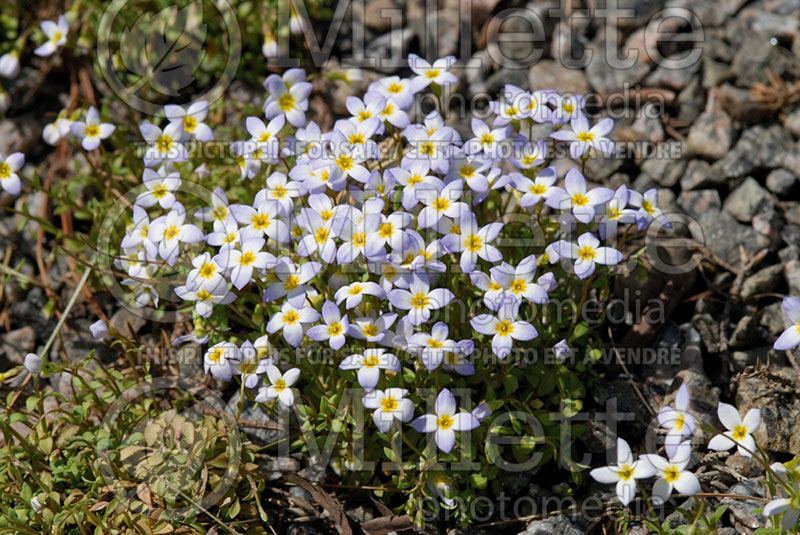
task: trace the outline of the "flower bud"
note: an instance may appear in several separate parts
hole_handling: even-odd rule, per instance
[[[28,372],[34,375],[40,375],[43,364],[43,361],[40,357],[33,353],[30,353],[25,356],[24,365]]]
[[[12,51],[0,56],[0,75],[8,79],[14,79],[18,74],[20,69],[19,54],[14,49]]]

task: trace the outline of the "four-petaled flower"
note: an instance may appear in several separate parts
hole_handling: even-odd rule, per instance
[[[463,411],[457,413],[457,407],[455,398],[451,392],[445,388],[438,395],[435,401],[434,414],[427,414],[419,417],[412,422],[412,427],[422,433],[434,433],[434,438],[438,448],[445,453],[449,453],[455,445],[457,431],[470,431],[480,425],[478,419],[470,412]]]

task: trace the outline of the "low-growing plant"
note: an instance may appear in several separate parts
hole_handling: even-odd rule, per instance
[[[258,532],[267,533],[269,518],[259,502],[265,481],[256,468],[256,447],[238,433],[233,416],[203,397],[201,382],[181,380],[161,381],[106,367],[93,355],[72,366],[44,363],[32,394],[20,402],[20,392],[9,393],[0,414],[0,431],[2,435],[0,482],[0,532],[11,533],[204,533],[213,527],[222,531],[252,529],[251,520],[258,517],[264,522]],[[70,397],[44,387],[38,380],[54,375],[69,386]]]
[[[168,103],[153,121],[119,122],[109,106],[67,111],[44,133],[49,142],[86,150],[90,169],[79,174],[83,183],[105,191],[100,199],[75,208],[69,183],[51,189],[63,208],[93,220],[89,240],[66,242],[74,250],[92,246],[95,268],[122,304],[158,322],[191,318],[192,330],[173,341],[205,344],[204,369],[226,391],[239,390],[237,421],[249,402],[287,433],[265,449],[282,454],[301,452],[333,469],[346,484],[361,485],[422,526],[432,499],[460,523],[469,524],[482,496],[501,494],[504,472],[541,470],[547,464],[569,471],[576,486],[588,467],[573,461],[571,441],[584,430],[573,418],[582,410],[588,387],[599,378],[592,364],[605,356],[611,343],[599,330],[605,314],[587,318],[586,303],[606,303],[612,276],[648,262],[637,238],[671,227],[654,190],[590,187],[585,175],[589,158],[614,152],[611,118],[590,124],[584,97],[508,86],[491,106],[491,121],[473,117],[467,140],[436,111],[424,115],[414,105],[424,94],[440,106],[456,80],[451,56],[431,63],[411,54],[411,75],[382,77],[345,102],[349,114],[326,131],[308,117],[312,85],[301,68],[266,77],[263,111],[241,106],[245,124],[224,124],[224,104],[199,100],[186,107]],[[267,521],[259,501],[260,483],[253,475],[253,446],[233,447],[240,438],[218,411],[187,420],[183,395],[171,394],[167,407],[142,393],[143,384],[101,365],[87,377],[74,369],[75,397],[47,419],[44,393],[29,398],[26,412],[9,413],[3,423],[9,497],[1,499],[14,530],[34,520],[59,529],[84,523],[131,527],[143,518],[127,514],[156,508],[160,514],[147,514],[150,532],[160,533],[178,510],[185,525],[235,524],[240,509]],[[673,493],[698,494],[700,487],[684,456],[690,424],[685,394],[663,414],[667,458],[649,454],[636,464],[626,442],[619,440],[617,463],[591,472],[600,483],[615,483],[619,500],[627,505],[638,490],[637,480],[658,476],[648,503],[665,503]],[[755,415],[739,418],[735,408],[721,406],[720,419],[729,430],[709,447],[754,452]],[[786,493],[764,511],[791,519],[798,500],[794,472],[770,467],[772,493]],[[0,156],[2,188],[18,195],[23,155]],[[39,53],[51,54],[68,42],[69,25],[61,21],[42,27],[48,38]],[[721,512],[700,508],[681,532],[715,531]],[[229,478],[231,486],[220,503],[201,508],[205,489]],[[800,330],[794,325],[775,343],[778,350],[800,344]],[[637,519],[659,533],[673,532],[653,515]],[[793,322],[800,322],[800,303],[789,299],[784,308]],[[242,454],[239,472],[230,474],[231,450]],[[25,437],[10,424],[30,421],[33,431]],[[125,398],[127,385],[138,388],[134,403]],[[27,367],[36,374],[41,364],[34,355]],[[44,372],[65,371],[56,364],[44,363]],[[623,528],[632,520],[624,514],[617,520]],[[107,426],[107,414],[122,415]]]

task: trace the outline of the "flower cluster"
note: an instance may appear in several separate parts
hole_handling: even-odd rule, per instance
[[[207,349],[206,370],[222,381],[237,376],[263,400],[293,401],[286,393],[299,378],[299,370],[280,373],[272,353],[276,347],[299,348],[317,342],[341,353],[338,368],[364,389],[363,401],[380,431],[387,431],[395,419],[423,433],[432,432],[441,451],[451,451],[457,431],[469,431],[480,424],[471,412],[457,412],[454,396],[446,388],[438,391],[434,413],[413,419],[416,395],[401,378],[403,366],[462,377],[476,373],[469,356],[484,339],[497,357],[504,360],[516,345],[532,345],[540,334],[529,313],[534,307],[546,305],[561,280],[587,280],[599,268],[620,263],[623,257],[612,241],[620,224],[644,229],[654,221],[669,225],[657,207],[654,191],[641,195],[623,186],[616,190],[590,186],[578,166],[592,151],[614,151],[606,136],[613,126],[607,119],[590,128],[581,100],[567,99],[552,91],[532,93],[507,85],[503,98],[491,104],[497,115],[491,125],[476,118],[472,124],[473,137],[466,141],[434,111],[413,123],[415,94],[433,86],[435,94],[454,81],[452,57],[430,63],[411,55],[412,78],[393,76],[374,81],[362,97],[347,97],[349,117],[338,120],[328,133],[307,118],[311,85],[300,68],[267,77],[263,117],[246,117],[247,138],[231,142],[230,148],[242,185],[259,182],[251,201],[231,200],[223,188],[215,187],[204,206],[190,213],[179,199],[183,183],[193,174],[201,180],[209,175],[205,162],[190,173],[192,156],[186,141],[208,142],[215,137],[206,122],[208,103],[197,103],[187,109],[167,106],[165,125],[144,123],[139,127],[145,142],[143,188],[134,201],[132,222],[122,240],[119,267],[128,273],[138,306],[159,303],[152,280],[156,265],[192,264],[184,283],[174,290],[221,341]],[[501,240],[510,236],[501,216],[516,210],[536,221],[543,213],[573,224],[574,237],[564,233],[543,251],[522,257],[502,251]],[[270,316],[237,346],[212,319],[216,307],[251,302],[253,294]],[[545,140],[531,140],[524,134],[537,121],[557,125],[553,140],[567,140],[578,163],[567,173],[562,188]],[[462,324],[448,320],[448,307],[455,299],[473,298],[487,308]],[[555,349],[561,357],[569,352],[564,331]],[[73,136],[89,129],[72,127]]]
[[[666,433],[664,447],[667,458],[654,454],[642,454],[636,460],[626,440],[618,439],[615,464],[594,469],[589,473],[596,481],[606,484],[615,484],[617,497],[626,506],[632,501],[637,491],[637,480],[658,477],[652,488],[652,503],[657,506],[666,503],[673,491],[690,497],[702,491],[698,478],[688,470],[692,456],[691,438],[695,430],[695,419],[689,412],[690,400],[688,388],[684,383],[676,394],[674,406],[663,406],[658,413],[658,422]],[[758,447],[753,435],[761,425],[761,413],[759,409],[750,409],[743,418],[734,406],[719,402],[717,413],[725,431],[712,437],[708,444],[708,448],[715,451],[726,451],[736,448],[739,454],[748,458],[754,458],[764,466],[770,474],[774,497],[763,509],[764,516],[777,518],[783,532],[796,530],[800,511],[800,473],[797,469],[797,459],[787,464],[775,463],[769,465],[768,459]]]

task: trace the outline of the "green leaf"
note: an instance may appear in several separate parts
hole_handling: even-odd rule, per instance
[[[561,411],[567,418],[571,418],[580,412],[583,407],[583,402],[579,399],[562,399],[562,407]]]
[[[392,449],[388,447],[384,447],[383,450],[385,455],[388,460],[395,462],[397,462],[398,459],[396,453]]]
[[[36,396],[30,396],[26,401],[26,409],[29,411],[33,411],[33,410],[37,405],[40,399]]]
[[[473,487],[479,489],[484,489],[487,485],[488,479],[485,475],[478,473],[474,473],[470,475],[471,481]]]
[[[25,414],[17,412],[12,414],[11,415],[9,420],[10,424],[12,424],[20,422],[27,422],[27,418]]]

